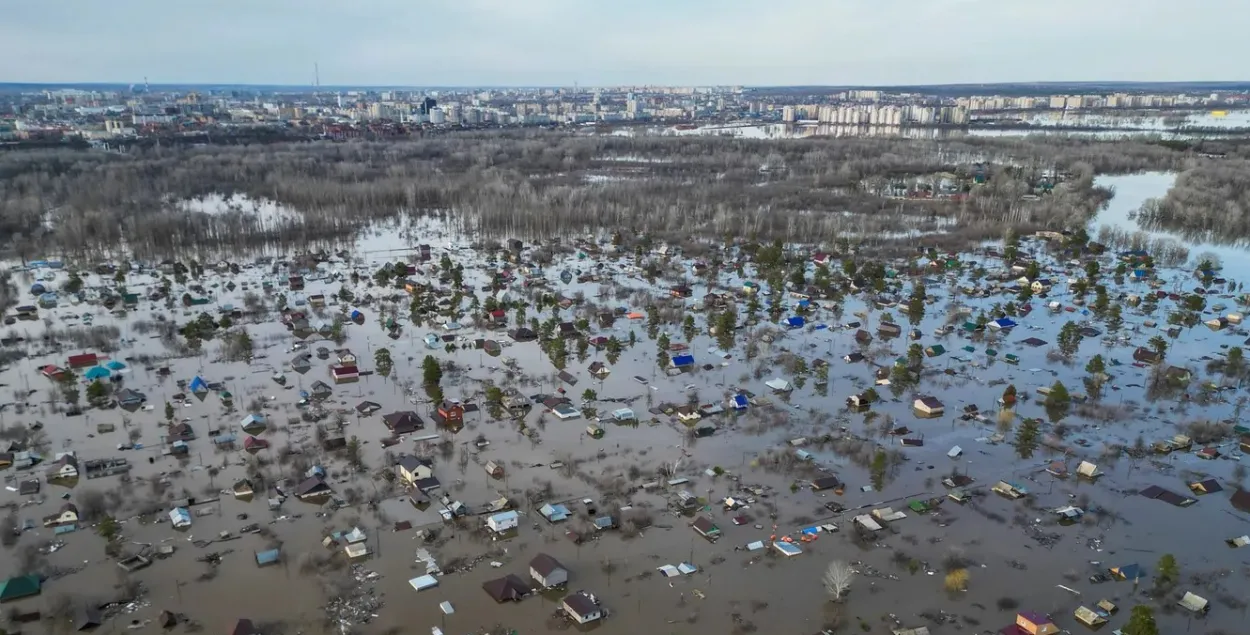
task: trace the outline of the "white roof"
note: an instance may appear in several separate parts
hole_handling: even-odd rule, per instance
[[[438,580],[432,575],[426,575],[416,577],[409,580],[409,583],[415,590],[420,591],[438,586]]]
[[[876,522],[870,515],[862,515],[856,516],[854,520],[866,529],[873,531],[877,531],[882,529],[881,525]]]

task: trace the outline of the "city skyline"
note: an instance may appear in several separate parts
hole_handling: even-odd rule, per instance
[[[310,2],[225,3],[212,9],[142,0],[123,0],[110,4],[20,0],[8,4],[0,29],[0,82],[61,83],[218,83],[272,85],[311,85],[317,65],[322,86],[391,86],[836,85],[889,85],[1109,81],[1237,81],[1243,78],[1237,61],[1250,52],[1236,28],[1250,19],[1250,5],[1230,0],[1205,2],[1203,12],[1160,0],[1103,0],[1094,4],[1065,0],[1005,3],[988,0],[891,0],[870,3],[859,0],[778,0],[767,5],[694,1],[671,5],[645,0],[627,4],[587,4],[568,0],[537,0],[521,3],[468,0],[458,3],[404,3],[390,0],[349,5],[314,0]],[[1207,43],[1221,41],[1220,55],[1213,55]]]

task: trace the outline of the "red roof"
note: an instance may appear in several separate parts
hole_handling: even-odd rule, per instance
[[[69,366],[88,365],[95,365],[98,361],[98,356],[93,353],[83,353],[85,354],[71,355],[68,359]]]
[[[335,377],[342,376],[355,375],[360,374],[356,365],[344,365],[342,366],[336,366],[331,368],[332,375],[337,376]]]
[[[248,436],[244,442],[244,449],[264,449],[270,446],[269,441],[252,436]]]

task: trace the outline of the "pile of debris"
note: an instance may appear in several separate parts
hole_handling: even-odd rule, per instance
[[[324,608],[328,619],[339,624],[343,632],[350,631],[352,626],[359,624],[366,624],[377,617],[384,604],[380,596],[376,594],[374,584],[382,576],[358,564],[351,567],[351,576],[355,583],[346,589],[340,589],[326,604]]]

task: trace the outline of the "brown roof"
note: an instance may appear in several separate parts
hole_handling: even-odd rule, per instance
[[[540,575],[546,577],[550,575],[558,569],[564,569],[564,567],[553,557],[545,553],[540,553],[531,560],[530,567]]]
[[[514,574],[510,574],[486,582],[481,586],[485,592],[498,602],[519,600],[530,591],[530,587],[521,578]]]
[[[585,617],[590,615],[598,611],[598,607],[583,593],[579,591],[564,598],[563,603],[568,609],[580,616]]]

